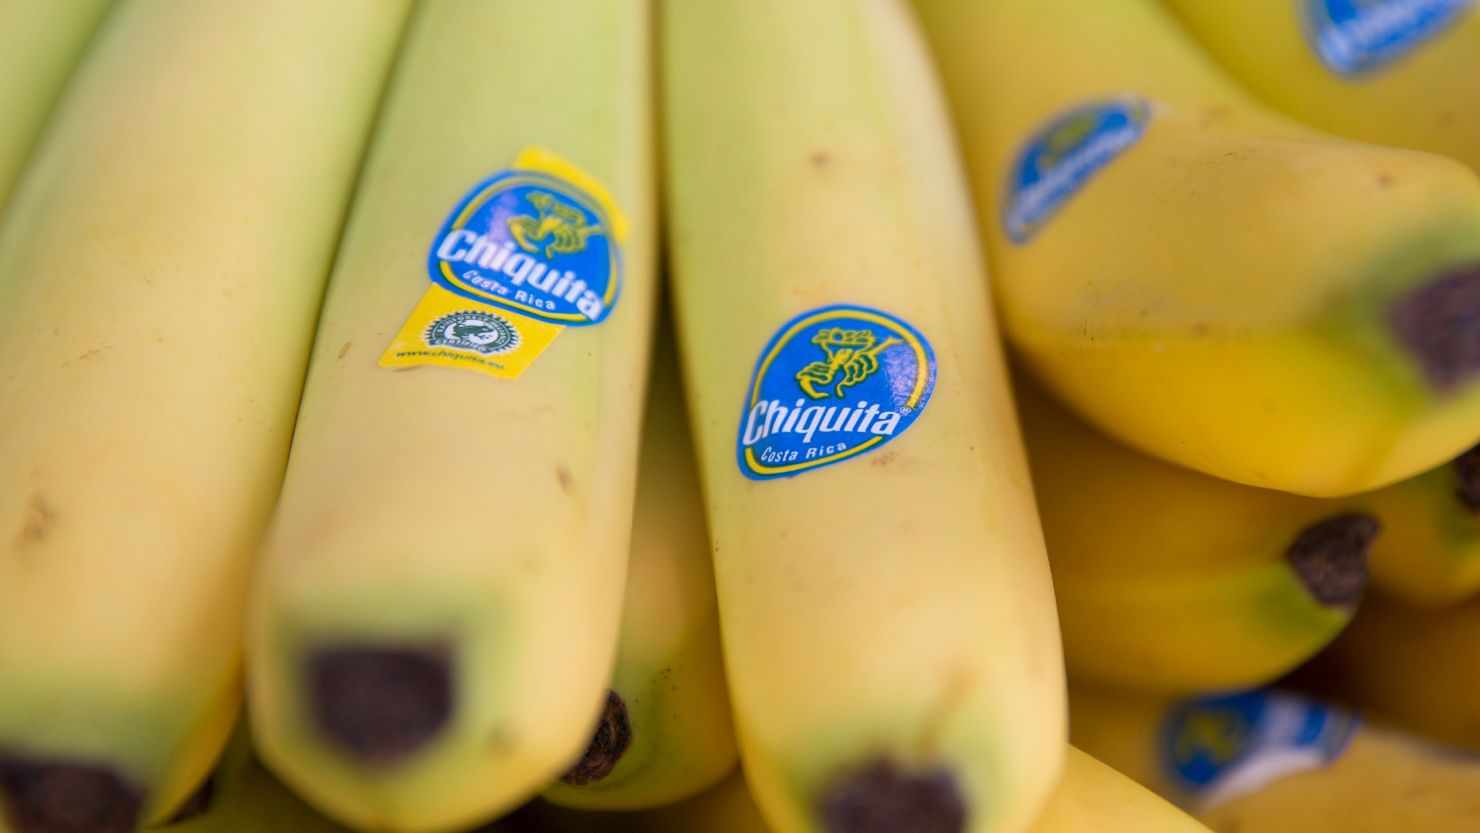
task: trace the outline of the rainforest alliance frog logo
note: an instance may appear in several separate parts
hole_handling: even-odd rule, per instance
[[[1192,699],[1170,708],[1161,731],[1162,766],[1170,779],[1197,809],[1210,807],[1253,791],[1290,774],[1326,766],[1341,755],[1360,723],[1357,715],[1308,699],[1283,693],[1260,691]]]
[[[619,251],[610,234],[611,224],[599,202],[567,181],[544,172],[515,170],[501,173],[479,184],[456,206],[435,239],[427,266],[434,282],[459,295],[552,323],[581,327],[599,323],[611,312],[620,291],[621,267]]]
[[[1308,41],[1324,65],[1339,76],[1355,75],[1378,70],[1412,52],[1442,33],[1480,5],[1480,0],[1300,0],[1302,7],[1301,21]]]
[[[901,319],[881,311],[860,306],[836,305],[813,310],[788,321],[768,343],[757,363],[741,416],[737,448],[739,467],[748,478],[759,480],[791,476],[871,451],[896,438],[915,422],[929,400],[935,382],[936,364],[932,348],[923,335]]]
[[[520,345],[520,336],[517,330],[508,320],[494,313],[476,310],[466,310],[441,316],[428,326],[423,340],[430,347],[443,347],[474,352],[487,356],[508,353]]]
[[[1140,97],[1128,95],[1113,99],[1086,103],[1056,117],[1031,136],[1008,172],[1002,217],[1005,234],[1016,244],[1025,244],[1042,229],[1055,214],[1099,172],[1140,140],[1150,117],[1150,106]]]

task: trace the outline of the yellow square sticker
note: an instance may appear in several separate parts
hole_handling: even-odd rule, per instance
[[[392,368],[428,365],[468,369],[507,379],[519,377],[566,327],[480,304],[433,285],[426,292],[391,344],[380,358],[379,366]]]

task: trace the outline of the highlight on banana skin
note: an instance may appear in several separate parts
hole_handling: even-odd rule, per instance
[[[1480,0],[324,0],[0,0],[0,833],[1428,833],[1480,824],[1480,107]]]

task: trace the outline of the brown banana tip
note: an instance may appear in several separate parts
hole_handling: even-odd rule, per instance
[[[1452,463],[1455,479],[1456,496],[1465,507],[1472,512],[1480,512],[1480,444],[1459,456]]]
[[[1364,594],[1369,581],[1368,554],[1371,544],[1382,529],[1377,517],[1364,513],[1350,513],[1329,518],[1310,525],[1301,531],[1286,553],[1286,559],[1313,598],[1324,607],[1354,608]]]
[[[14,833],[130,833],[139,825],[144,799],[143,791],[109,768],[74,762],[40,761],[22,756],[0,757],[0,804],[7,827]]]
[[[1480,371],[1480,263],[1444,274],[1399,296],[1389,308],[1389,325],[1420,367],[1431,386],[1440,392],[1448,392],[1473,380]]]
[[[622,698],[615,691],[608,691],[606,703],[590,743],[581,759],[561,777],[561,781],[572,786],[584,786],[601,781],[611,774],[631,744],[632,731],[627,708]]]
[[[210,810],[214,802],[216,782],[214,773],[204,780],[198,788],[165,824],[166,827],[181,823],[205,814]]]
[[[822,793],[818,807],[824,831],[828,833],[895,833],[902,830],[917,833],[959,833],[966,828],[967,808],[953,775],[945,770],[907,772],[888,761],[877,761],[838,779]]]
[[[449,722],[453,712],[453,663],[447,646],[438,644],[412,647],[391,647],[375,645],[340,646],[316,651],[308,662],[309,695],[313,719],[323,734],[347,754],[368,765],[393,765],[416,753],[434,739]]]

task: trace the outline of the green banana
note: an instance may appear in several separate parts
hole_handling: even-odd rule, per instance
[[[121,0],[63,100],[0,231],[0,609],[0,812],[18,833],[59,829],[58,812],[78,828],[116,831],[167,817],[205,775],[229,734],[239,706],[243,606],[250,563],[279,487],[321,293],[368,130],[409,4],[403,0],[305,4],[296,0]]]

